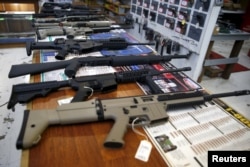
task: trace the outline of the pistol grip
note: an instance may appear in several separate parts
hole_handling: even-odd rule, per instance
[[[79,102],[87,100],[90,95],[91,95],[92,91],[90,88],[81,88],[83,89],[79,89],[76,93],[76,94],[71,101],[71,103],[75,102]]]
[[[129,117],[127,116],[123,116],[125,117],[117,117],[114,124],[106,139],[104,143],[104,147],[111,148],[119,148],[123,147],[124,143],[123,137],[127,130],[127,126],[129,121]]]
[[[65,75],[70,78],[75,77],[76,73],[76,72],[78,69],[79,67],[80,69],[80,63],[76,60],[72,59],[72,61],[71,59],[69,64],[65,69]]]
[[[28,56],[30,56],[32,51],[32,42],[28,41],[26,43],[26,52]]]
[[[54,57],[58,60],[64,60],[66,56],[68,53],[66,50],[62,49],[63,50],[59,50],[57,55]]]

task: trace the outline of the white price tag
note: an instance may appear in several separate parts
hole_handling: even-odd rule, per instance
[[[69,97],[71,98],[67,98],[59,100],[58,101],[59,106],[60,105],[65,104],[69,104],[73,98],[74,97]]]
[[[146,140],[142,140],[140,143],[140,144],[135,155],[135,158],[145,162],[147,162],[151,153],[152,148],[152,144],[148,141]]]

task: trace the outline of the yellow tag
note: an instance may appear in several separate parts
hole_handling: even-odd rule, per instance
[[[184,20],[182,20],[182,25],[186,24],[186,21]]]

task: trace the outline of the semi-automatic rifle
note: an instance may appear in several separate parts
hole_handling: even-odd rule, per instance
[[[109,50],[118,50],[125,49],[129,46],[134,45],[154,45],[154,43],[135,43],[127,42],[125,38],[123,38],[117,37],[119,38],[101,39],[94,40],[92,39],[70,39],[58,38],[56,39],[52,42],[33,42],[27,41],[26,46],[27,55],[30,56],[32,52],[32,50],[42,50],[40,49],[47,50],[45,49],[52,50],[57,50],[57,54],[56,54],[55,58],[59,60],[64,60],[68,53],[81,54],[89,53],[94,51]]]
[[[88,9],[90,8],[85,5],[74,5],[70,3],[65,3],[67,2],[63,3],[48,2],[44,2],[42,6],[43,8],[48,9],[75,9],[90,10]]]
[[[60,12],[66,13],[64,12],[68,13],[72,13],[76,12],[89,14],[99,13],[102,11],[99,9],[92,9],[88,8],[84,9],[75,9],[77,8],[73,9],[74,8],[68,9],[47,9],[42,7],[40,11],[40,13],[53,13],[51,14],[55,13]]]
[[[83,76],[63,81],[50,81],[37,83],[21,84],[13,85],[11,95],[7,107],[9,109],[13,108],[18,102],[22,104],[30,101],[37,97],[43,97],[47,95],[52,92],[56,91],[61,88],[66,87],[70,87],[76,91],[75,95],[71,102],[78,102],[87,100],[90,95],[94,92],[98,91],[104,93],[113,91],[117,89],[118,83],[122,83],[135,82],[139,81],[144,82],[148,85],[150,89],[157,91],[160,89],[156,83],[152,80],[152,76],[159,75],[165,73],[170,73],[184,71],[189,71],[191,70],[190,66],[178,69],[173,69],[162,71],[151,69],[145,69],[130,71],[124,71],[106,74],[95,75],[91,76]]]
[[[115,24],[115,22],[113,21],[109,21],[105,20],[103,21],[76,21],[78,22],[74,21],[67,21],[56,23],[39,23],[33,22],[32,25],[33,27],[40,28],[50,28],[67,27],[88,27],[92,28],[97,27],[108,27]]]
[[[32,18],[37,18],[52,17],[58,17],[56,18],[60,17],[73,16],[86,16],[93,15],[102,14],[95,11],[68,11],[66,10],[62,11],[58,10],[54,10],[54,12],[52,13],[40,13],[32,14]]]
[[[83,21],[87,21],[96,20],[96,21],[101,19],[104,20],[105,16],[106,15],[87,15],[85,16],[68,16],[57,18],[50,18],[52,17],[46,18],[33,18],[32,21],[34,23],[54,23],[65,22],[69,21],[67,22]]]
[[[111,148],[121,148],[124,144],[123,137],[126,132],[128,126],[134,125],[141,126],[152,124],[156,122],[166,122],[168,119],[167,111],[169,107],[193,105],[202,104],[207,101],[210,101],[214,98],[233,96],[248,95],[250,94],[250,90],[243,90],[239,91],[207,95],[200,91],[183,93],[161,94],[137,96],[111,99],[93,99],[88,101],[64,104],[55,109],[47,110],[25,110],[21,129],[16,144],[17,149],[26,149],[31,147],[39,142],[42,134],[49,125],[61,125],[85,123],[109,120],[113,120],[115,122],[104,143],[104,147]],[[137,119],[140,121],[133,121]]]
[[[130,29],[134,27],[130,26],[108,26],[106,27],[92,27],[94,28],[88,27],[57,27],[45,29],[37,29],[36,31],[37,37],[39,40],[44,39],[49,36],[54,36],[67,35],[65,36],[69,39],[73,39],[76,36],[85,35],[89,35],[95,33],[110,32],[111,30],[122,29]]]
[[[147,64],[152,65],[161,62],[167,62],[173,59],[185,58],[188,59],[191,53],[184,55],[161,56],[154,55],[142,56],[110,56],[94,57],[88,56],[90,57],[85,57],[75,58],[68,60],[53,62],[44,63],[22,64],[16,65],[12,65],[8,77],[11,78],[20,76],[28,74],[39,74],[43,72],[46,72],[65,68],[65,74],[70,78],[75,77],[76,72],[80,67],[85,66],[114,66],[112,67],[123,66],[138,65]]]

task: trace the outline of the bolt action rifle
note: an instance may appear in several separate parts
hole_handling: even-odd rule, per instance
[[[27,55],[30,56],[32,52],[32,50],[38,50],[45,49],[43,50],[49,49],[58,50],[58,52],[55,57],[56,59],[60,60],[64,60],[68,53],[72,53],[79,54],[89,53],[95,51],[99,51],[104,49],[113,50],[117,50],[126,49],[128,46],[133,45],[154,45],[154,43],[131,43],[126,41],[126,39],[118,37],[119,38],[101,39],[96,40],[88,39],[90,40],[82,39],[70,39],[58,38],[56,39],[52,42],[36,42],[30,41],[26,42],[26,47]]]
[[[39,40],[44,39],[48,36],[54,36],[67,35],[65,36],[69,39],[73,39],[75,36],[84,35],[89,35],[95,33],[110,32],[108,31],[119,29],[130,29],[134,27],[130,26],[108,26],[106,27],[92,27],[94,28],[88,27],[56,27],[45,29],[37,29],[36,32],[37,37]]]
[[[26,103],[32,100],[37,97],[43,97],[54,91],[55,91],[63,87],[70,87],[76,91],[75,95],[71,102],[78,102],[87,100],[90,95],[94,92],[100,92],[104,93],[113,91],[117,89],[118,83],[124,83],[140,81],[144,81],[150,88],[150,89],[154,89],[158,90],[159,89],[152,79],[152,76],[159,75],[165,73],[170,73],[184,71],[189,71],[191,70],[190,66],[178,69],[173,69],[162,71],[151,69],[145,69],[130,71],[126,71],[116,72],[113,74],[104,74],[89,76],[83,76],[63,81],[50,81],[37,83],[21,84],[13,85],[11,94],[7,108],[9,109],[14,108],[15,104],[20,103]]]
[[[76,72],[80,67],[85,66],[114,66],[112,67],[123,66],[138,65],[147,64],[152,65],[161,62],[167,62],[173,59],[185,58],[188,59],[191,53],[189,53],[185,55],[160,56],[155,55],[141,56],[113,56],[91,57],[92,56],[87,57],[73,58],[73,59],[55,62],[42,63],[26,64],[12,65],[9,73],[8,76],[10,78],[16,77],[28,74],[39,74],[41,73],[65,68],[64,74],[70,78],[75,77]]]
[[[114,124],[109,133],[103,145],[107,148],[120,148],[124,146],[125,142],[123,141],[123,137],[126,132],[128,126],[143,126],[155,123],[166,122],[168,119],[167,111],[169,107],[183,106],[203,104],[204,102],[209,101],[215,98],[233,96],[250,95],[250,90],[243,90],[239,91],[217,94],[213,94],[209,95],[205,94],[201,91],[189,92],[181,93],[161,94],[137,96],[108,99],[93,99],[88,101],[64,104],[55,109],[47,110],[25,110],[22,125],[16,144],[17,149],[27,149],[35,145],[40,141],[42,133],[43,133],[49,125],[60,125],[75,124],[110,120],[114,120]],[[132,121],[138,117],[139,121]],[[131,123],[135,122],[135,124]]]

